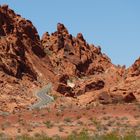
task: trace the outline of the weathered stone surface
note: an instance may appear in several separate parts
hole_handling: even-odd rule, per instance
[[[6,5],[2,5],[4,6],[0,6],[0,78],[2,82],[0,84],[0,110],[4,110],[11,111],[23,108],[28,105],[34,100],[35,100],[35,97],[32,97],[32,90],[37,87],[44,84],[46,82],[53,77],[54,80],[55,78],[52,71],[51,73],[51,63],[48,57],[45,53],[43,47],[42,47],[40,39],[36,29],[33,25],[31,21],[25,19],[18,15]]]
[[[100,46],[96,46],[88,44],[81,33],[78,33],[76,37],[72,36],[64,25],[60,23],[57,24],[57,31],[50,34],[47,32],[45,32],[41,40],[36,29],[33,25],[32,22],[23,18],[12,10],[6,5],[2,5],[4,6],[0,6],[0,98],[0,110],[6,110],[11,111],[22,108],[34,102],[35,98],[32,93],[34,93],[34,89],[40,86],[41,87],[49,82],[53,82],[53,92],[62,96],[67,96],[74,97],[78,98],[77,102],[82,102],[78,100],[85,100],[85,96],[87,101],[81,101],[87,104],[96,101],[102,104],[116,103],[120,103],[124,102],[129,103],[135,101],[140,101],[139,92],[133,92],[135,91],[139,91],[140,83],[140,58],[137,60],[135,62],[130,68],[126,69],[125,66],[117,66],[112,64],[110,58],[103,53]],[[10,107],[9,102],[11,105]]]
[[[100,103],[103,104],[107,104],[111,103],[111,99],[108,93],[106,92],[102,92],[100,93],[98,98]]]
[[[68,74],[75,75],[79,77],[81,76],[97,74],[102,73],[108,68],[112,65],[110,61],[107,57],[105,58],[103,54],[101,52],[101,48],[97,47],[96,47],[93,45],[90,46],[86,41],[83,36],[82,33],[78,33],[77,36],[78,37],[74,37],[68,33],[68,31],[64,25],[60,23],[58,23],[56,32],[50,35],[47,33],[44,34],[41,41],[44,48],[45,49],[47,48],[48,51],[52,52],[52,53],[49,57],[53,65],[57,70],[58,73],[61,74]]]
[[[124,101],[127,103],[132,103],[130,102],[136,101],[136,98],[132,92],[131,92],[124,97]]]
[[[86,93],[87,92],[96,90],[100,90],[100,89],[104,88],[105,83],[103,82],[105,81],[98,80],[97,82],[93,82],[86,85],[85,88]]]
[[[133,77],[135,76],[139,76],[140,74],[140,56],[128,70],[129,75]]]
[[[38,73],[38,67],[34,63],[34,61],[41,61],[41,59],[46,58],[47,60],[47,57],[44,51],[40,41],[39,36],[36,29],[33,25],[32,22],[23,18],[19,15],[15,14],[11,9],[9,9],[7,5],[5,5],[0,8],[0,30],[1,28],[0,37],[0,70],[1,70],[10,75],[21,79],[24,74],[27,74],[34,79],[37,79]],[[49,57],[48,59],[48,64],[46,62],[46,66],[49,64]]]

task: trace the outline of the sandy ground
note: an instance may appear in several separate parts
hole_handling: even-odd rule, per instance
[[[87,130],[90,134],[103,134],[107,133],[111,131],[116,131],[121,134],[126,134],[124,133],[135,131],[138,135],[140,132],[140,106],[137,102],[132,104],[125,104],[109,105],[105,105],[82,107],[78,107],[78,106],[66,108],[65,106],[53,107],[49,107],[39,110],[28,111],[24,111],[17,113],[13,114],[5,115],[4,114],[0,116],[0,132],[5,134],[11,137],[14,137],[18,135],[25,135],[23,134],[32,135],[44,133],[48,135],[49,136],[53,136],[58,135],[62,137],[64,137],[74,132],[77,133],[83,130]]]

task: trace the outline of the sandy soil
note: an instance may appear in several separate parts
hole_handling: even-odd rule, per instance
[[[28,111],[24,111],[20,113],[5,115],[4,114],[0,116],[0,131],[5,134],[9,136],[14,137],[18,135],[24,135],[22,134],[32,135],[32,136],[39,133],[44,133],[48,135],[49,136],[53,136],[58,135],[64,137],[74,132],[77,133],[83,130],[87,130],[90,134],[103,134],[112,131],[116,131],[120,133],[120,134],[124,134],[128,132],[135,131],[138,135],[140,132],[140,105],[136,103],[132,103],[134,104],[127,104],[107,105],[102,105],[94,107],[95,106],[90,106],[82,108],[78,107],[79,106],[72,108],[67,108],[64,106],[45,108],[40,110]]]

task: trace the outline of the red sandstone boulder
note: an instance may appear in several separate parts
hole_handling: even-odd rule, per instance
[[[136,101],[136,98],[132,92],[131,92],[124,97],[124,102],[129,103],[134,102],[132,101]]]

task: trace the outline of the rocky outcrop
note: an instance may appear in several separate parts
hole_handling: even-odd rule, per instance
[[[6,5],[2,5],[4,6],[0,6],[0,106],[0,110],[6,110],[11,111],[26,107],[35,101],[35,98],[33,94],[35,89],[40,86],[46,85],[49,81],[53,83],[53,91],[57,94],[62,94],[59,96],[65,96],[74,97],[79,101],[81,98],[83,101],[86,96],[86,101],[91,103],[92,102],[97,101],[102,104],[117,103],[123,103],[121,102],[129,103],[135,101],[140,101],[139,95],[140,91],[139,89],[140,85],[140,58],[137,60],[135,62],[130,68],[126,69],[125,66],[117,66],[112,64],[110,59],[106,55],[101,52],[101,48],[102,47],[88,44],[81,33],[78,33],[76,37],[72,36],[64,25],[60,23],[57,24],[57,31],[51,34],[47,32],[44,34],[41,40],[36,29],[33,25],[32,22],[23,18],[12,10]]]
[[[64,85],[58,83],[58,87],[55,89],[59,92],[63,94],[71,96],[75,95],[77,96],[85,93],[91,91],[98,90],[104,88],[105,83],[105,79],[99,78],[101,79],[100,81],[92,80],[93,82],[89,83],[87,82],[83,82],[81,86],[79,80],[75,80],[74,84],[76,85],[74,87],[70,87],[67,83],[67,81],[74,77],[75,79],[84,77],[93,76],[103,75],[108,70],[113,68],[111,67],[114,67],[113,71],[117,69],[118,68],[115,68],[110,59],[104,54],[102,54],[101,49],[100,47],[96,47],[93,45],[89,45],[84,38],[82,34],[83,33],[78,33],[76,37],[73,37],[68,31],[64,25],[60,23],[58,23],[57,27],[57,31],[51,34],[47,32],[44,34],[41,40],[45,52],[48,56],[51,62],[54,69],[56,75],[58,75],[60,83],[62,82],[63,84]]]
[[[134,63],[128,70],[128,74],[133,77],[135,76],[139,76],[140,74],[140,58],[138,58]]]
[[[42,69],[36,65],[35,66],[35,61],[41,63],[42,63],[44,57],[46,62],[45,64],[47,69],[49,62],[50,64],[49,59],[45,54],[39,38],[39,36],[36,29],[33,25],[32,22],[23,18],[19,15],[15,14],[13,10],[9,9],[7,5],[4,5],[0,7],[0,57],[0,70],[5,72],[7,74],[18,78],[22,78],[23,75],[26,74],[36,80],[39,75],[39,69]]]
[[[102,91],[105,89],[109,90],[114,86],[118,86],[118,88],[121,81],[125,81],[125,80],[128,76],[128,70],[126,70],[125,66],[116,66],[112,64],[110,59],[104,54],[101,51],[101,47],[97,47],[93,45],[89,45],[84,38],[82,34],[83,33],[78,33],[76,37],[74,37],[70,34],[69,33],[67,29],[63,24],[59,23],[58,23],[57,27],[57,31],[51,34],[50,35],[47,31],[42,37],[41,42],[45,52],[48,56],[51,62],[54,69],[55,73],[59,77],[58,84],[56,88],[56,91],[64,95],[73,97],[75,96],[79,96],[85,94],[89,92],[93,92],[93,94],[95,94],[94,92],[98,91]],[[110,96],[109,96],[105,94],[101,95],[105,100],[104,102],[101,98],[102,102],[108,103],[107,102],[113,103],[111,102],[117,103],[117,102],[125,100],[122,95],[117,95],[117,89],[114,95]],[[139,63],[138,59],[133,66],[131,70],[132,75],[136,74],[138,69]],[[71,81],[71,87],[68,83],[68,81]],[[78,79],[82,79],[82,81],[80,80]],[[73,80],[70,79],[75,79]]]
[[[111,99],[108,93],[106,92],[101,92],[98,97],[99,102],[102,104],[107,104],[111,103]]]
[[[125,102],[128,103],[135,101],[136,101],[136,98],[132,92],[131,92],[125,96],[124,99]]]
[[[48,55],[51,61],[53,66],[57,72],[57,74],[61,74],[75,75],[79,77],[87,75],[91,75],[103,73],[106,69],[112,65],[109,58],[105,56],[105,55],[101,53],[101,49],[100,47],[96,47],[93,45],[89,45],[85,40],[82,34],[80,33],[77,34],[77,37],[73,37],[68,31],[64,25],[60,23],[58,23],[57,27],[57,31],[51,34],[47,33],[44,34],[41,41],[45,51]]]
[[[124,103],[131,103],[137,100],[136,99],[136,98],[133,93],[128,93],[127,95],[123,96],[123,94],[109,94],[106,92],[101,92],[98,97],[99,102],[102,104],[109,104]]]
[[[32,22],[23,18],[19,15],[17,14],[6,5],[2,5],[4,6],[0,6],[0,80],[1,78],[0,87],[0,110],[4,110],[9,111],[18,110],[30,104],[32,104],[30,103],[36,99],[32,96],[33,90],[33,89],[46,83],[50,80],[55,82],[55,77],[52,71],[51,63],[48,57],[45,53],[43,47],[42,47],[40,39],[36,29],[33,25]]]
[[[87,92],[96,90],[100,90],[100,89],[104,88],[105,83],[103,82],[105,81],[99,80],[95,82],[92,82],[86,85],[85,88],[86,93]]]

